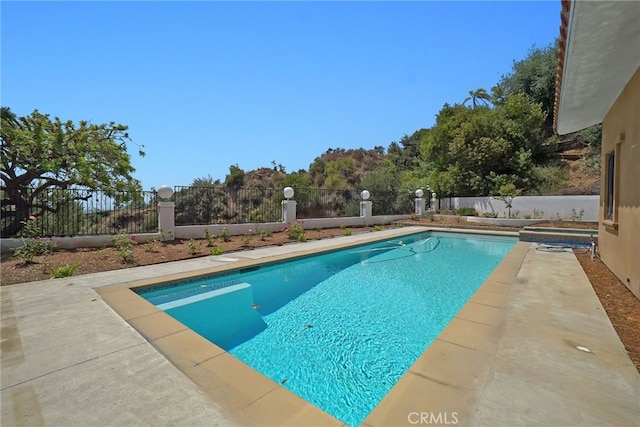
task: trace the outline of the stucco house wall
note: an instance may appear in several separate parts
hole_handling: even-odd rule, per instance
[[[640,68],[638,68],[603,120],[602,151],[602,180],[599,213],[600,222],[598,234],[602,260],[609,268],[636,296],[640,299]],[[617,187],[615,205],[617,205],[617,219],[612,223],[606,220],[606,168],[607,154],[614,150],[619,143],[616,159]]]

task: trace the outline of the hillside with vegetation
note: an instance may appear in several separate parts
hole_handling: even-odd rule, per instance
[[[533,48],[525,59],[514,62],[512,71],[501,78],[491,91],[481,88],[469,91],[467,99],[444,105],[438,114],[434,126],[417,130],[384,147],[350,149],[331,148],[314,159],[307,170],[286,173],[284,166],[272,162],[273,167],[246,172],[233,165],[224,183],[232,182],[241,171],[244,185],[262,187],[266,185],[353,190],[374,188],[381,191],[410,191],[428,185],[441,196],[482,196],[499,194],[507,188],[514,188],[520,195],[599,194],[601,125],[561,137],[554,135],[552,127],[557,59],[557,49],[551,46],[543,49]]]

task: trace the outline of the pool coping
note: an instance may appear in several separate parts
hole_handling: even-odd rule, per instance
[[[518,242],[450,322],[360,425],[369,427],[414,424],[409,418],[413,413],[415,422],[428,414],[429,424],[452,424],[471,425],[473,405],[478,389],[485,381],[500,338],[510,287],[515,280],[530,247],[530,242]]]
[[[364,238],[337,241],[334,245],[253,259],[243,258],[242,253],[226,254],[226,259],[233,257],[231,263],[164,276],[161,281],[155,277],[95,289],[104,301],[176,367],[220,404],[226,416],[242,425],[306,425],[341,426],[345,424],[232,356],[223,349],[205,339],[135,293],[134,289],[160,283],[191,278],[198,276],[236,270],[260,264],[271,263],[350,247],[380,240],[381,236],[373,234]],[[428,396],[439,409],[451,406],[450,398],[440,389],[447,386],[441,378],[457,378],[461,381],[469,381],[464,377],[472,372],[480,372],[486,364],[479,351],[480,343],[498,335],[501,315],[509,285],[515,279],[530,243],[518,242],[436,339],[415,362],[386,396],[366,418],[363,425],[373,426],[393,424],[398,414],[398,401],[403,400],[407,393],[416,396]],[[424,231],[518,237],[518,232],[506,232],[447,228],[411,227],[404,230],[394,230],[393,237]],[[429,379],[430,389],[426,390],[423,383],[412,381],[415,376]],[[464,376],[460,371],[458,363],[466,365]],[[463,420],[459,403],[455,407]],[[451,357],[440,357],[444,351]],[[452,359],[457,361],[455,365],[450,364]]]

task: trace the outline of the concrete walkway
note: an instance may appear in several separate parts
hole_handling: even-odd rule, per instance
[[[640,375],[629,358],[580,265],[572,253],[553,253],[540,251],[531,246],[510,292],[506,315],[492,365],[475,401],[472,425],[515,426],[543,425],[548,426],[640,426]]]
[[[309,252],[345,243],[392,236],[422,229],[407,228],[231,254],[61,279],[2,287],[1,425],[96,426],[170,425],[175,426],[224,426],[237,424],[234,414],[205,392],[163,356],[144,338],[108,306],[96,292],[96,288],[183,272],[193,271],[302,251]],[[406,396],[416,404],[396,412],[395,422],[366,422],[372,425],[421,424],[411,413],[423,414],[457,410],[466,416],[461,425],[495,426],[564,425],[640,425],[640,378],[573,254],[536,251],[535,244],[527,244],[524,259],[514,279],[505,284],[500,310],[494,318],[496,331],[474,351],[482,354],[482,371],[466,379],[467,384],[449,388],[447,408],[433,407],[428,396]]]

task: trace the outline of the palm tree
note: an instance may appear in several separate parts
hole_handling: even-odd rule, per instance
[[[490,101],[491,97],[487,91],[483,88],[479,88],[474,91],[469,91],[469,96],[463,101],[463,105],[467,103],[468,101],[472,101],[472,108],[475,108],[481,101],[484,105],[488,105],[489,101]]]

